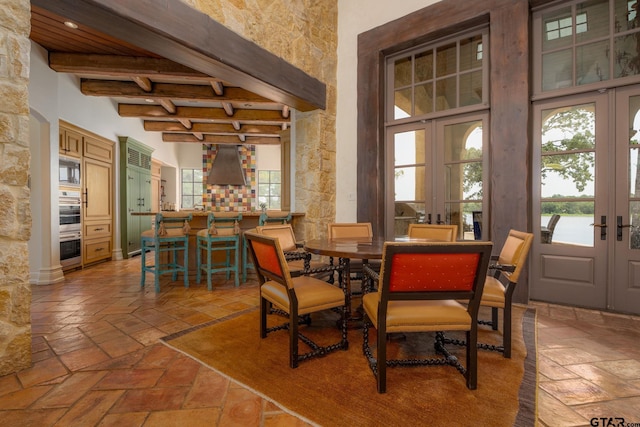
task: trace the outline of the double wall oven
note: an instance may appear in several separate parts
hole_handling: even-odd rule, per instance
[[[80,266],[82,261],[81,254],[81,243],[82,239],[81,226],[81,201],[80,190],[61,190],[59,192],[59,232],[60,254],[60,262],[63,268],[71,268]]]

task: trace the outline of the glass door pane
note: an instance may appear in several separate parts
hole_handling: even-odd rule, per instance
[[[613,266],[614,276],[612,306],[615,311],[639,314],[640,310],[640,175],[640,85],[616,89],[616,163],[615,180],[611,180],[611,193],[615,193],[615,209],[612,213],[609,230],[609,239],[613,245],[614,262]]]
[[[623,226],[628,225],[629,233],[628,249],[636,250],[640,249],[640,165],[638,162],[638,155],[640,151],[640,96],[629,97],[629,108],[630,116],[629,125],[630,133],[626,149],[628,152],[627,156],[628,170],[628,196],[627,218],[623,217],[623,223],[628,219],[630,221]],[[620,227],[624,229],[628,227]]]
[[[541,140],[541,162],[540,166],[541,182],[540,190],[541,196],[541,226],[544,231],[553,215],[557,214],[561,216],[552,235],[545,238],[542,243],[558,243],[590,246],[594,245],[593,225],[595,221],[595,104],[584,104],[564,108],[543,110],[542,114],[543,118]]]
[[[444,197],[444,218],[436,217],[436,222],[459,225],[459,238],[470,240],[486,239],[488,235],[482,236],[482,206],[484,182],[483,151],[483,119],[474,120],[442,125],[442,138],[437,138],[442,141],[443,165],[443,176],[442,185]],[[474,225],[474,212],[476,221]]]
[[[394,156],[394,166],[393,170],[394,182],[394,236],[406,236],[409,223],[415,223],[424,222],[426,209],[425,205],[429,192],[426,187],[427,179],[426,175],[428,170],[426,164],[428,156],[426,154],[426,131],[421,129],[395,133],[393,138]]]

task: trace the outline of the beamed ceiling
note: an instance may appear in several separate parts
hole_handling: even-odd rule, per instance
[[[248,49],[244,54],[256,57],[257,62],[233,60],[238,58],[238,37],[198,12],[170,1],[165,10],[154,10],[170,22],[194,19],[193,26],[199,22],[215,26],[209,33],[231,41],[235,48],[230,59],[220,58],[213,50],[188,48],[188,41],[170,34],[177,28],[162,28],[163,34],[158,36],[159,28],[151,28],[131,18],[158,4],[150,0],[123,1],[113,0],[31,0],[31,39],[49,52],[49,67],[58,72],[69,73],[78,77],[81,91],[86,96],[106,97],[112,99],[120,116],[124,118],[140,118],[146,131],[162,133],[162,141],[177,143],[280,144],[280,133],[290,126],[290,106],[306,111],[324,107],[324,85],[288,64],[283,67],[282,61],[243,39],[240,47]],[[289,71],[294,77],[294,86],[307,83],[317,86],[310,94],[296,94],[279,82],[282,76],[269,77],[269,69],[256,72],[249,67],[274,67],[276,72]],[[113,28],[115,16],[131,28],[144,28],[128,41],[100,30]],[[64,24],[69,20],[79,26],[73,29]],[[188,66],[184,63],[195,63],[201,71]],[[224,78],[215,76],[216,69]],[[166,55],[162,41],[166,39]],[[154,51],[146,50],[148,44]],[[162,25],[162,18],[155,21]]]

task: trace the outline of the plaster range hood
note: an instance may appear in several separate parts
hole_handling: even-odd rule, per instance
[[[207,184],[212,185],[246,185],[245,176],[240,159],[237,145],[218,144],[218,148],[217,153],[207,177]]]

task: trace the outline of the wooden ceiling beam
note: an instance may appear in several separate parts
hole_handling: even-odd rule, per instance
[[[189,107],[177,106],[175,114],[168,113],[165,109],[160,106],[152,105],[126,104],[118,104],[118,114],[122,117],[134,117],[154,119],[176,120],[182,118],[195,121],[208,120],[219,123],[231,123],[234,121],[245,123],[260,124],[275,124],[290,123],[290,118],[281,118],[281,111],[267,110],[260,110],[240,109],[236,110],[233,118],[228,117],[222,108],[202,107]]]
[[[281,126],[271,125],[251,125],[241,124],[240,129],[236,129],[233,125],[220,123],[201,123],[199,122],[193,123],[190,129],[177,122],[144,120],[144,128],[146,131],[167,132],[195,132],[211,134],[227,135],[244,134],[250,136],[277,136],[281,130]]]
[[[225,88],[225,94],[221,96],[216,95],[210,85],[177,84],[167,83],[154,83],[149,91],[145,91],[138,84],[127,81],[121,81],[90,79],[82,78],[80,84],[81,91],[84,95],[93,96],[136,98],[149,98],[209,102],[223,102],[253,105],[278,105],[272,101],[243,89],[234,87]]]
[[[49,65],[54,71],[75,74],[89,74],[97,76],[122,77],[128,77],[132,75],[151,78],[170,78],[191,79],[205,82],[212,81],[210,76],[164,58],[139,57],[114,55],[49,52]]]
[[[145,92],[151,92],[153,87],[153,85],[150,79],[146,77],[134,76],[132,76],[131,79]]]
[[[234,113],[234,109],[231,103],[227,102],[223,102],[222,105],[222,107],[225,111],[227,115],[231,117]]]
[[[186,119],[178,119],[178,120],[185,128],[189,129],[192,127],[192,123],[190,120]]]
[[[156,100],[168,113],[173,114],[176,112],[176,107],[174,103],[171,100],[167,99],[158,99]]]
[[[221,96],[224,94],[224,85],[219,81],[210,81],[210,83],[216,95]]]
[[[221,136],[204,134],[202,140],[200,140],[193,135],[189,134],[185,134],[163,133],[162,137],[163,142],[182,143],[219,144],[239,144],[262,145],[280,145],[280,137],[246,137],[244,142],[241,141],[238,136]]]

